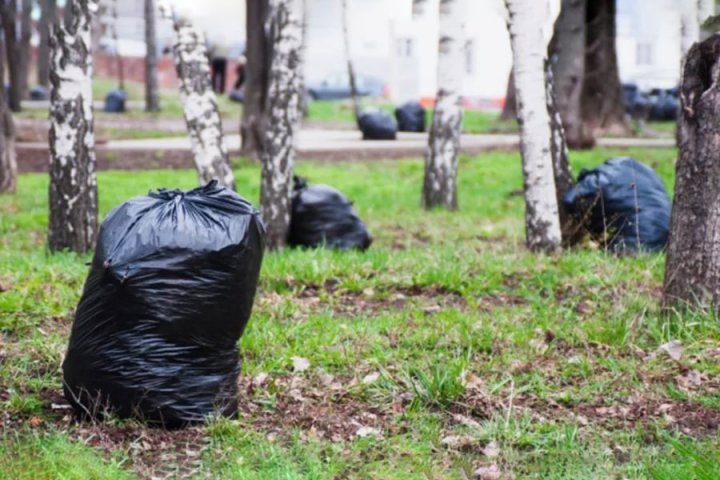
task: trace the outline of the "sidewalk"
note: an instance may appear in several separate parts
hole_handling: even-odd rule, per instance
[[[332,161],[374,160],[423,157],[427,147],[427,134],[400,133],[396,141],[363,141],[360,132],[351,130],[304,129],[299,132],[297,155],[299,159]],[[98,169],[122,169],[129,170],[159,168],[193,168],[190,140],[186,137],[170,138],[110,141],[96,146]],[[519,135],[467,135],[462,135],[461,150],[463,154],[474,155],[487,151],[517,149],[519,145]],[[49,156],[47,142],[17,143],[20,172],[46,172]],[[675,146],[674,139],[610,138],[598,140],[598,147],[615,148],[671,148]],[[232,156],[238,155],[240,151],[240,135],[226,135],[226,144]]]
[[[363,141],[360,132],[351,130],[331,130],[305,129],[300,131],[298,142],[298,151],[301,157],[312,157],[312,153],[358,153],[370,151],[375,153],[382,152],[392,158],[398,157],[397,152],[409,152],[412,157],[423,154],[427,146],[427,134],[415,133],[399,133],[396,141]],[[463,153],[475,153],[482,151],[497,149],[515,148],[519,147],[519,138],[517,134],[501,135],[485,135],[464,134],[460,142]],[[190,142],[188,138],[168,138],[161,139],[127,140],[109,142],[104,146],[111,150],[119,151],[145,149],[164,150],[190,150]],[[599,147],[625,148],[634,147],[657,148],[672,148],[675,144],[674,139],[612,138],[603,138],[598,141]],[[227,135],[226,142],[228,149],[233,152],[240,150],[240,135]]]

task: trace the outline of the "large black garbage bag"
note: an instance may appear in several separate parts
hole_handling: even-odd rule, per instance
[[[409,102],[398,107],[395,111],[398,127],[398,131],[403,132],[425,132],[426,128],[426,111],[419,102]]]
[[[397,125],[394,119],[387,112],[377,109],[368,108],[362,111],[359,117],[359,125],[363,135],[363,140],[395,140],[397,136]]]
[[[316,185],[308,186],[303,179],[295,176],[295,185],[292,200],[292,210],[288,243],[292,246],[316,248],[322,246],[344,250],[355,249],[366,250],[372,244],[372,238],[366,227],[357,215],[350,201],[341,193],[327,185]]]
[[[92,266],[77,310],[63,367],[66,398],[81,416],[97,416],[109,411],[123,417],[136,417],[148,422],[172,427],[202,420],[212,413],[231,415],[237,411],[237,379],[239,372],[239,356],[236,345],[250,316],[263,255],[265,231],[257,212],[237,194],[212,182],[206,186],[186,193],[166,190],[130,200],[112,211],[102,225]]]
[[[122,113],[126,111],[127,92],[121,90],[115,90],[108,93],[105,98],[104,111],[108,113]]]
[[[631,158],[615,158],[592,170],[584,170],[580,173],[577,185],[565,194],[563,202],[567,210],[581,220],[593,237],[602,241],[609,250],[619,253],[642,250],[655,251],[664,249],[668,239],[671,210],[671,202],[663,183],[653,170]]]

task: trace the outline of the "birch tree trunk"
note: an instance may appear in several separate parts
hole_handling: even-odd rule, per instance
[[[290,219],[290,207],[292,184],[292,175],[295,152],[295,136],[299,121],[300,93],[302,69],[302,29],[301,18],[302,0],[270,0],[270,28],[272,51],[268,97],[268,123],[266,129],[265,148],[262,159],[261,208],[267,231],[267,244],[269,249],[277,249],[286,245]]]
[[[509,16],[509,28],[513,53],[513,59],[518,115],[520,128],[526,210],[526,239],[528,248],[534,251],[552,252],[560,248],[562,240],[552,155],[551,156],[552,119],[548,113],[545,64],[546,42],[543,33],[543,19],[547,18],[549,6],[546,0],[506,0]]]
[[[549,54],[554,82],[554,89],[555,97],[564,128],[568,145],[572,148],[592,148],[595,142],[591,132],[586,130],[582,116],[582,93],[585,74],[586,16],[586,0],[562,0],[561,10],[554,26],[554,33],[549,49]]]
[[[91,32],[92,16],[98,11],[98,0],[76,0],[72,3],[73,15],[71,25],[66,28],[56,25],[51,35],[51,69],[50,146],[50,165],[49,204],[50,210],[48,243],[51,251],[70,250],[78,252],[86,252],[94,247],[97,231],[97,195],[95,146],[92,98],[92,75],[93,65],[91,45]]]
[[[356,78],[351,53],[350,41],[348,23],[348,13],[347,0],[342,0],[342,13],[343,17],[342,22],[344,46],[347,63],[348,75],[355,118],[357,127],[360,128],[359,121],[361,107],[358,92]]]
[[[271,52],[269,39],[265,28],[267,24],[269,9],[269,0],[246,0],[246,46],[246,80],[244,88],[244,100],[241,127],[242,150],[244,155],[254,159],[260,159],[265,149],[265,136],[264,127],[267,123],[267,98]]]
[[[41,0],[41,15],[38,27],[40,38],[38,49],[37,77],[38,85],[48,88],[50,84],[49,76],[50,60],[50,33],[51,25],[55,24],[58,15],[57,8],[57,0]]]
[[[575,184],[569,161],[568,145],[561,114],[556,105],[556,98],[552,66],[548,63],[546,67],[546,99],[548,113],[550,117],[551,135],[551,152],[558,210],[561,229],[563,247],[571,247],[582,240],[582,226],[577,223],[576,219],[565,211],[563,203],[564,196]]]
[[[228,153],[224,141],[222,123],[215,94],[212,89],[205,38],[187,19],[176,19],[174,23],[175,33],[174,56],[180,87],[180,95],[195,162],[201,184],[206,184],[216,178],[221,185],[235,190],[234,174],[230,166]]]
[[[429,138],[429,142],[425,160],[425,171],[422,204],[425,208],[443,207],[453,210],[458,209],[458,201],[456,184],[463,114],[462,92],[465,56],[464,24],[466,7],[465,0],[441,0],[439,8],[438,77],[438,91]]]
[[[159,99],[158,74],[157,44],[156,21],[156,0],[144,0],[145,13],[145,34],[147,53],[145,61],[145,78],[146,82],[145,89],[146,112],[157,112],[160,110]]]
[[[686,58],[681,87],[681,112],[679,129],[680,153],[676,168],[675,194],[667,256],[664,285],[664,303],[665,307],[682,306],[712,306],[717,309],[720,299],[720,124],[716,121],[720,116],[720,63],[717,53],[720,49],[720,35],[717,34],[691,48]]]

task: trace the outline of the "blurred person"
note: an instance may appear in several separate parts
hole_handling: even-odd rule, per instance
[[[224,42],[214,42],[209,45],[208,53],[210,60],[212,85],[214,92],[221,95],[225,93],[226,87],[226,79],[228,59],[228,50]]]

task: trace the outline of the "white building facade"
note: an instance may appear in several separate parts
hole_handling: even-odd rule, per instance
[[[399,102],[411,99],[433,98],[436,93],[438,26],[438,0],[427,0],[426,13],[415,19],[412,15],[412,0],[348,0],[350,24],[351,52],[357,72],[383,80],[393,101]],[[665,88],[677,85],[680,71],[680,19],[677,0],[653,0],[651,9],[648,0],[617,0],[617,46],[620,75],[623,82],[636,82],[642,89]],[[504,97],[512,61],[503,0],[468,0],[466,29],[467,55],[464,90],[465,97],[481,106],[499,104]],[[306,69],[308,81],[315,82],[331,75],[344,72],[346,67],[342,36],[342,9],[340,0],[308,0],[308,31]],[[559,12],[559,0],[554,0],[547,18],[537,20],[543,23],[549,40],[554,20]]]

